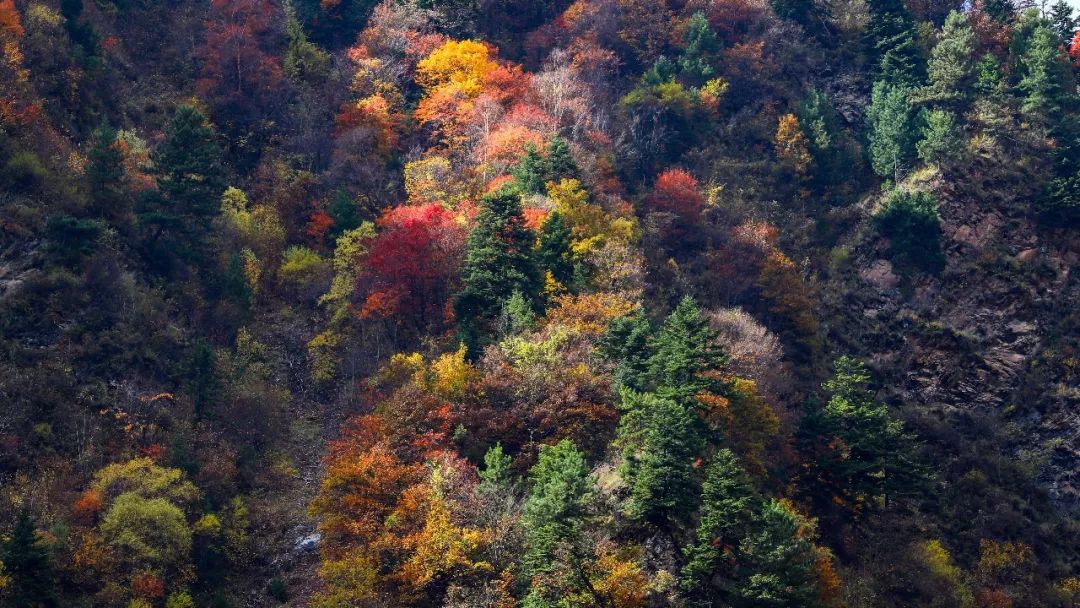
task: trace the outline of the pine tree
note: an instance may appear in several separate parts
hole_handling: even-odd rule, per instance
[[[630,499],[627,510],[630,516],[656,525],[677,524],[688,512],[696,493],[696,483],[694,471],[694,460],[704,445],[697,431],[698,426],[695,413],[667,398],[646,398],[641,401],[643,426],[640,447],[632,448],[624,472],[630,488]]]
[[[976,67],[973,55],[973,51],[976,46],[976,38],[966,15],[953,10],[946,19],[939,42],[933,49],[928,66],[929,84],[915,93],[917,101],[939,104],[946,104],[959,109],[963,109],[971,95],[976,75]]]
[[[462,328],[461,337],[473,358],[478,355],[507,298],[518,290],[531,304],[536,305],[541,287],[540,277],[533,252],[534,235],[525,225],[519,194],[515,189],[505,187],[482,198],[476,225],[469,235],[461,279],[463,286],[454,303],[455,314]]]
[[[525,152],[511,172],[521,192],[527,194],[541,194],[545,192],[545,179],[547,175],[547,163],[536,146],[530,143],[526,145]]]
[[[815,464],[821,479],[834,493],[831,502],[839,500],[856,514],[865,509],[887,504],[890,495],[906,492],[918,486],[924,475],[922,468],[913,458],[912,439],[904,433],[902,423],[892,417],[885,405],[877,402],[869,386],[870,376],[864,364],[845,355],[835,362],[835,374],[822,386],[831,397],[821,412],[808,418],[808,424],[822,450]]]
[[[555,135],[549,141],[547,147],[547,154],[544,165],[546,174],[545,181],[553,181],[557,182],[563,179],[575,179],[579,177],[580,170],[573,158],[568,142],[562,137]]]
[[[52,559],[49,549],[41,544],[36,535],[35,527],[27,511],[23,510],[20,514],[11,535],[3,544],[0,562],[4,564],[4,574],[10,579],[8,586],[4,591],[13,608],[49,608],[60,605],[56,594],[57,585],[53,568]]]
[[[607,331],[598,344],[599,351],[610,360],[617,362],[614,378],[619,386],[638,392],[646,391],[649,387],[650,361],[653,353],[652,346],[653,327],[646,316],[639,313],[630,316],[618,318],[612,321]]]
[[[149,237],[151,246],[164,236],[169,246],[162,249],[173,251],[190,260],[198,260],[204,257],[212,218],[218,213],[220,198],[226,186],[221,154],[214,131],[197,109],[188,105],[180,105],[166,130],[165,139],[155,151],[154,159],[158,188],[157,195],[150,199],[140,218],[143,225],[152,229]]]
[[[769,500],[764,506],[755,525],[757,529],[740,542],[740,563],[743,573],[736,587],[736,605],[757,608],[812,608],[820,604],[814,576],[815,551],[811,543],[799,537],[797,519],[783,504],[775,500]]]
[[[92,134],[86,174],[91,189],[90,193],[94,214],[115,220],[127,213],[126,194],[123,183],[125,174],[123,153],[117,144],[117,132],[104,121]]]
[[[899,180],[903,170],[908,167],[915,151],[915,140],[917,132],[915,117],[908,100],[908,89],[880,81],[874,85],[867,117],[869,124],[869,149],[873,170],[880,176]]]
[[[871,63],[876,69],[876,80],[884,80],[890,84],[911,87],[920,85],[926,68],[917,43],[918,35],[914,18],[902,0],[870,0],[869,5],[869,21],[865,35]]]
[[[510,487],[513,481],[511,469],[512,458],[504,452],[501,443],[497,443],[485,452],[484,461],[484,469],[479,472],[481,492],[505,491]]]
[[[553,278],[565,287],[569,287],[574,277],[574,266],[571,254],[571,231],[558,211],[552,211],[545,220],[541,227],[537,248],[537,260],[540,270],[551,274]]]
[[[917,143],[918,157],[926,163],[944,164],[956,161],[962,156],[964,149],[964,144],[954,113],[946,110],[931,110],[925,114],[923,133],[923,139]]]
[[[1060,120],[1071,81],[1068,65],[1063,57],[1057,37],[1049,27],[1042,23],[1035,28],[1026,51],[1021,60],[1024,75],[1017,86],[1025,95],[1021,108],[1024,113],[1048,126],[1053,126]]]
[[[699,85],[715,76],[715,70],[712,65],[713,58],[720,49],[720,43],[714,31],[703,13],[695,12],[691,17],[687,28],[686,39],[686,45],[678,62],[682,77],[692,84]]]
[[[521,561],[524,577],[528,578],[550,572],[556,568],[561,557],[568,556],[572,559],[582,553],[572,548],[585,541],[583,531],[595,490],[584,455],[567,439],[552,446],[541,446],[537,463],[530,472],[531,489],[524,505],[521,523],[525,541],[525,549]]]
[[[360,214],[356,203],[346,190],[340,189],[336,193],[327,210],[334,222],[329,235],[334,241],[343,233],[358,228],[363,220]]]
[[[324,79],[328,74],[331,56],[309,40],[301,22],[297,17],[295,9],[291,1],[286,0],[282,5],[286,16],[285,31],[289,41],[283,65],[284,73],[291,78],[313,82],[318,82]]]
[[[1061,44],[1069,44],[1072,40],[1077,28],[1077,22],[1073,17],[1073,9],[1067,0],[1058,0],[1052,6],[1050,10],[1049,19],[1054,32],[1056,33]]]
[[[723,348],[718,342],[717,335],[693,299],[687,295],[676,307],[664,322],[651,346],[653,353],[649,360],[650,374],[658,396],[672,399],[685,407],[695,407],[697,396],[702,393],[721,395],[727,390],[727,383],[719,377],[726,368],[728,358]]]
[[[681,587],[687,591],[699,590],[720,565],[723,557],[734,552],[738,543],[748,532],[750,523],[759,507],[760,499],[744,469],[730,450],[722,448],[713,458],[708,467],[702,488],[700,514],[694,542],[686,547],[684,552],[687,562],[681,572]]]

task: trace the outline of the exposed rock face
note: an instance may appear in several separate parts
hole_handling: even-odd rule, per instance
[[[1080,258],[1077,240],[1057,229],[1039,225],[1031,208],[1035,196],[1019,178],[1006,186],[982,183],[976,162],[971,174],[953,179],[938,178],[922,186],[935,192],[940,202],[946,269],[938,276],[914,275],[899,277],[883,257],[882,238],[866,228],[854,238],[852,266],[831,276],[826,284],[829,330],[837,344],[866,358],[878,371],[890,402],[939,412],[944,416],[966,412],[997,413],[1023,428],[1015,453],[1038,451],[1046,455],[1039,478],[1062,507],[1080,509],[1080,312],[1080,286],[1070,271]],[[1016,199],[986,199],[983,192],[1019,192]]]

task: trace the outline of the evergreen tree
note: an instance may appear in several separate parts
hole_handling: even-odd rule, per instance
[[[313,82],[318,82],[324,79],[328,74],[331,60],[328,54],[309,40],[301,22],[297,17],[295,9],[291,1],[287,0],[282,4],[286,18],[285,25],[285,32],[289,41],[283,65],[284,73],[291,78]]]
[[[676,524],[685,516],[691,505],[696,492],[694,460],[704,445],[697,432],[696,413],[671,400],[663,398],[647,398],[641,402],[643,423],[640,447],[629,452],[624,474],[630,487],[630,500],[627,509],[629,516],[647,521],[655,525]]]
[[[513,482],[511,468],[512,458],[504,452],[501,443],[497,443],[485,452],[484,461],[484,469],[479,472],[481,492],[502,491],[509,489]]]
[[[1017,86],[1025,95],[1021,108],[1024,113],[1048,126],[1053,126],[1059,121],[1070,90],[1071,80],[1068,65],[1063,58],[1059,41],[1048,25],[1041,24],[1035,28],[1026,51],[1021,60],[1024,75]]]
[[[715,70],[712,65],[713,58],[720,49],[720,42],[704,14],[696,11],[691,17],[687,27],[686,40],[686,45],[678,62],[682,77],[692,84],[699,85],[715,76]]]
[[[820,413],[809,418],[808,422],[819,446],[824,446],[815,464],[821,480],[833,493],[832,501],[840,500],[855,514],[880,503],[886,505],[890,495],[906,492],[917,486],[923,475],[923,470],[914,460],[910,437],[905,434],[901,423],[890,415],[886,406],[876,401],[869,384],[870,376],[864,364],[846,355],[835,362],[835,375],[822,385],[831,398]]]
[[[328,213],[334,222],[329,235],[334,240],[344,232],[358,228],[363,220],[355,202],[346,190],[339,188],[327,209]]]
[[[60,605],[56,593],[57,585],[53,568],[52,559],[49,549],[41,544],[36,535],[35,527],[27,511],[21,511],[11,535],[3,544],[0,555],[4,568],[4,575],[10,579],[4,593],[13,608],[49,608]]]
[[[530,143],[526,145],[525,152],[515,167],[511,170],[511,174],[515,179],[517,185],[521,192],[527,194],[543,194],[546,188],[545,181],[547,174],[547,162],[535,145]]]
[[[946,110],[931,110],[925,114],[923,133],[923,139],[917,143],[918,157],[926,163],[948,163],[956,161],[962,156],[964,149],[964,143],[954,113]]]
[[[537,260],[540,270],[551,274],[553,278],[565,287],[570,287],[574,277],[574,266],[571,254],[571,231],[558,211],[552,211],[545,220],[541,227],[537,248]]]
[[[579,175],[579,168],[573,158],[568,142],[562,137],[555,135],[548,141],[545,165],[546,177],[545,181],[553,181],[557,182],[562,179],[576,179]]]
[[[515,189],[505,187],[482,198],[475,226],[469,235],[466,254],[462,270],[462,289],[454,303],[455,314],[463,329],[461,336],[472,357],[478,356],[492,323],[496,320],[507,298],[517,290],[535,307],[542,287],[533,252],[534,235],[525,225],[519,194]]]
[[[205,256],[212,218],[219,212],[219,202],[226,185],[220,150],[213,130],[204,117],[196,108],[188,105],[180,105],[166,130],[165,139],[155,151],[154,159],[158,190],[147,202],[139,220],[150,229],[150,245],[155,245],[160,238],[166,240],[168,246],[161,249],[178,253],[182,257],[196,262]]]
[[[915,151],[915,141],[917,133],[915,114],[910,106],[908,99],[908,89],[880,81],[874,85],[867,115],[869,126],[869,149],[872,167],[878,175],[894,179],[898,181],[904,169],[909,166]]]
[[[813,545],[798,535],[798,520],[783,504],[775,500],[766,502],[755,525],[757,529],[740,542],[740,565],[744,573],[736,587],[736,605],[757,608],[811,608],[820,605],[814,574],[815,553]]]
[[[994,20],[1000,23],[1009,23],[1016,17],[1016,12],[1012,0],[984,0],[982,6],[982,10]]]
[[[127,213],[126,194],[124,187],[124,156],[117,143],[117,132],[104,121],[92,134],[86,174],[91,190],[90,195],[95,215],[117,220]]]
[[[868,3],[869,13],[869,21],[865,34],[871,63],[876,69],[876,80],[883,80],[891,84],[911,87],[919,85],[923,78],[925,68],[924,61],[918,46],[918,34],[914,18],[902,0],[872,0]]]
[[[646,316],[640,313],[615,319],[597,345],[601,353],[610,360],[617,362],[614,377],[618,385],[639,392],[647,390],[649,386],[650,362],[653,352],[651,343],[653,331],[651,324]]]
[[[664,322],[651,346],[653,353],[649,360],[649,371],[658,396],[671,399],[685,407],[695,407],[697,396],[702,393],[721,395],[727,391],[728,385],[720,376],[727,365],[728,358],[723,348],[719,343],[717,334],[692,298],[687,295],[676,307]]]
[[[796,22],[801,25],[806,32],[812,36],[818,36],[824,32],[829,18],[827,8],[814,0],[770,0],[770,5],[778,17]]]
[[[694,542],[685,548],[686,565],[682,568],[681,587],[688,592],[698,591],[720,566],[725,555],[733,553],[738,543],[749,531],[749,525],[758,509],[760,498],[745,471],[731,451],[725,448],[717,452],[708,467],[702,488],[700,514]]]
[[[1073,17],[1073,9],[1067,0],[1058,0],[1052,5],[1049,16],[1049,20],[1053,30],[1058,37],[1059,43],[1067,45],[1071,42],[1076,31],[1077,26],[1077,22]]]
[[[590,552],[582,550],[581,546],[587,539],[583,532],[595,490],[584,455],[567,439],[552,446],[541,446],[537,463],[530,472],[531,490],[524,504],[521,522],[526,547],[521,560],[523,577],[528,580],[539,575],[549,574],[561,567],[571,571],[580,571],[580,560]],[[530,601],[535,603],[543,601],[546,589],[534,586],[529,593],[537,597]]]
[[[958,109],[963,109],[970,97],[976,76],[976,67],[972,52],[976,46],[976,38],[965,14],[953,10],[946,19],[939,42],[933,49],[928,66],[929,84],[915,94],[917,101],[939,104],[945,104]]]

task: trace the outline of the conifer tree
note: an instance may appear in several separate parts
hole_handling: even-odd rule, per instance
[[[628,454],[628,461],[624,472],[630,488],[629,515],[656,525],[676,524],[686,515],[696,494],[696,483],[694,471],[694,460],[704,445],[698,433],[695,413],[666,397],[643,399],[641,406],[645,409],[641,413],[643,425],[640,447]]]
[[[165,139],[158,147],[154,155],[158,192],[150,198],[140,217],[142,224],[150,228],[149,239],[151,246],[164,237],[170,249],[191,260],[197,261],[205,255],[212,218],[217,214],[222,193],[226,185],[220,150],[213,130],[199,110],[190,105],[180,105],[166,130]]]
[[[647,317],[641,313],[614,319],[598,345],[600,352],[610,360],[617,362],[614,377],[618,385],[639,392],[647,390],[649,386],[650,362],[653,353],[651,344],[653,329]]]
[[[50,551],[38,540],[34,524],[27,511],[23,510],[18,517],[14,528],[7,540],[3,542],[0,560],[4,567],[4,575],[10,579],[4,593],[13,608],[51,608],[60,605],[56,593],[56,581]]]
[[[713,58],[720,49],[720,43],[714,31],[703,13],[699,11],[692,15],[689,22],[686,35],[686,45],[681,56],[678,61],[682,77],[694,85],[699,85],[715,76],[715,70],[712,65]]]
[[[540,270],[551,274],[553,278],[565,287],[569,287],[574,277],[574,267],[571,255],[571,231],[558,211],[552,211],[545,220],[541,227],[537,248],[537,260]]]
[[[919,158],[927,163],[948,163],[957,160],[963,154],[964,146],[955,114],[947,110],[936,110],[926,112],[925,117],[922,140],[918,142],[917,147]]]
[[[693,299],[688,296],[683,298],[661,326],[651,346],[653,353],[649,360],[649,369],[658,396],[672,399],[685,407],[695,406],[697,396],[702,393],[723,394],[727,389],[727,383],[719,377],[726,366],[729,359],[717,340],[717,335]]]
[[[957,109],[963,109],[970,97],[976,76],[976,67],[973,55],[976,44],[975,35],[965,15],[957,11],[952,11],[946,19],[939,42],[933,49],[928,66],[928,84],[916,93],[917,101],[938,104],[944,104]]]
[[[358,228],[363,220],[360,214],[355,201],[346,190],[340,189],[335,194],[327,210],[334,222],[329,235],[335,240],[343,233]]]
[[[92,134],[86,173],[91,190],[90,195],[95,215],[116,220],[126,212],[126,195],[123,182],[125,173],[123,152],[117,145],[117,132],[104,121]]]
[[[879,80],[874,85],[867,115],[869,126],[869,149],[872,168],[878,175],[898,180],[904,169],[908,167],[915,151],[915,140],[917,135],[916,118],[908,100],[908,89]]]
[[[1026,95],[1020,107],[1030,117],[1052,127],[1060,120],[1061,113],[1070,93],[1069,85],[1071,81],[1068,66],[1062,55],[1059,41],[1048,25],[1040,24],[1034,29],[1026,51],[1021,60],[1024,75],[1017,86]]]
[[[462,288],[454,303],[455,314],[462,328],[461,337],[473,357],[478,355],[490,330],[490,324],[496,320],[507,298],[517,290],[535,307],[541,284],[533,250],[534,235],[525,225],[518,190],[505,187],[482,198],[475,226],[469,235],[466,254],[461,274]]]
[[[777,16],[783,19],[791,20],[801,25],[806,32],[812,36],[817,36],[824,32],[829,17],[827,8],[814,0],[771,0],[770,4]]]
[[[917,43],[918,35],[914,19],[902,0],[872,0],[868,3],[869,13],[869,22],[865,33],[871,63],[876,69],[876,80],[883,80],[891,84],[912,87],[921,84],[925,69],[924,62]]]
[[[1067,0],[1058,0],[1052,6],[1048,15],[1050,23],[1061,44],[1069,44],[1072,40],[1077,28],[1077,22],[1073,17],[1073,9]]]
[[[684,552],[687,562],[681,573],[681,587],[690,592],[700,589],[721,564],[722,557],[734,552],[738,542],[749,532],[749,525],[757,512],[760,499],[745,471],[731,451],[725,448],[717,452],[708,467],[702,488],[699,520],[693,544],[688,544]]]
[[[525,152],[511,172],[521,192],[527,194],[542,194],[545,190],[545,180],[547,173],[546,160],[535,145],[530,143],[526,145]]]
[[[545,163],[546,175],[545,181],[553,181],[557,182],[563,179],[575,179],[579,177],[579,168],[573,158],[568,142],[562,137],[555,135],[549,141],[547,147],[547,155]]]
[[[798,520],[783,504],[775,500],[769,500],[763,507],[755,525],[756,530],[747,536],[740,544],[740,565],[744,573],[736,587],[736,605],[757,608],[813,608],[820,604],[813,571],[815,556],[813,545],[798,535]]]

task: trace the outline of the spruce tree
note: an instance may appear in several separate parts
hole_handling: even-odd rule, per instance
[[[1067,45],[1071,42],[1076,31],[1077,26],[1077,22],[1073,17],[1073,9],[1067,0],[1057,0],[1050,9],[1049,18],[1053,30],[1058,37],[1059,43]]]
[[[874,84],[871,99],[871,103],[867,111],[867,118],[869,125],[869,150],[872,168],[880,176],[899,180],[903,171],[909,166],[915,151],[915,141],[917,136],[916,117],[909,103],[908,96],[908,89],[880,81]]]
[[[1068,65],[1063,59],[1058,39],[1048,25],[1041,24],[1035,28],[1026,51],[1021,60],[1024,75],[1017,86],[1025,95],[1021,108],[1029,117],[1051,127],[1059,121],[1068,96],[1071,92],[1069,88],[1071,81]]]
[[[870,61],[876,72],[876,80],[884,80],[891,84],[912,87],[921,84],[924,74],[925,66],[917,43],[918,35],[914,18],[902,0],[872,0],[868,3],[869,13],[869,21],[865,35]]]
[[[23,510],[19,515],[11,535],[3,544],[0,555],[4,568],[4,575],[9,578],[9,583],[4,592],[13,608],[50,608],[59,605],[56,591],[57,587],[50,551],[37,538],[34,524],[27,511]]]
[[[721,45],[714,31],[703,13],[696,12],[692,15],[687,27],[686,40],[686,45],[678,62],[682,77],[694,85],[699,85],[715,76],[715,70],[711,64]]]
[[[570,287],[574,277],[574,266],[571,254],[571,231],[558,211],[552,211],[545,220],[541,227],[537,248],[537,260],[540,270],[551,274],[553,278],[565,287]]]
[[[125,174],[123,153],[117,144],[117,132],[104,121],[92,134],[86,174],[91,190],[90,195],[95,215],[115,220],[127,213],[126,196],[123,183]]]
[[[702,393],[721,395],[727,390],[727,383],[719,377],[727,365],[728,358],[723,348],[718,342],[717,335],[693,299],[688,296],[683,298],[664,322],[651,346],[653,352],[649,360],[650,375],[658,396],[672,399],[685,407],[696,406],[696,396]]]
[[[166,130],[165,138],[153,155],[158,188],[156,195],[150,198],[140,217],[141,223],[150,229],[149,240],[152,246],[160,239],[166,240],[166,246],[161,249],[174,252],[191,261],[198,261],[205,257],[212,219],[218,214],[221,196],[226,187],[221,150],[216,141],[216,135],[200,111],[190,105],[180,105]]]
[[[515,291],[519,291],[531,305],[536,306],[542,283],[533,253],[534,234],[525,225],[518,190],[505,187],[482,198],[476,225],[470,233],[461,278],[462,288],[454,302],[455,314],[462,328],[461,337],[473,358],[478,355],[491,331],[491,324],[496,320],[506,301]]]
[[[630,499],[627,510],[630,516],[657,525],[677,524],[688,512],[696,494],[694,461],[704,444],[699,435],[695,413],[670,399],[660,398],[647,398],[641,402],[643,423],[640,446],[630,452],[624,472],[630,488]]]
[[[521,561],[523,580],[527,581],[554,575],[556,571],[580,572],[582,557],[592,552],[581,546],[588,541],[584,531],[589,513],[589,506],[595,495],[595,488],[584,455],[567,439],[552,446],[541,446],[537,463],[530,472],[530,491],[523,508],[521,523],[525,544]],[[525,605],[547,605],[555,600],[545,585],[533,583]]]
[[[937,104],[945,104],[957,109],[963,109],[970,98],[976,75],[976,66],[972,52],[976,46],[975,34],[970,25],[967,16],[957,11],[952,11],[946,19],[939,42],[933,49],[928,66],[928,84],[917,92],[915,96],[918,101]]]
[[[652,342],[653,328],[647,317],[639,312],[630,316],[614,319],[597,345],[602,355],[617,363],[614,377],[618,385],[639,392],[649,389],[650,361],[653,353]]]
[[[568,142],[562,137],[555,135],[549,141],[547,147],[547,155],[545,161],[546,181],[553,181],[557,182],[562,179],[575,179],[579,177],[579,168],[573,158]]]
[[[947,110],[931,110],[925,114],[923,137],[917,144],[918,157],[926,163],[945,164],[956,161],[963,155],[964,145],[955,114]]]
[[[535,145],[530,143],[526,145],[525,152],[515,167],[511,170],[511,174],[514,178],[518,187],[523,194],[541,194],[545,192],[545,180],[547,176],[547,162]]]
[[[749,477],[732,452],[725,448],[717,452],[708,467],[702,488],[699,521],[693,543],[688,545],[684,551],[686,563],[681,572],[681,586],[686,592],[698,591],[720,566],[725,555],[733,552],[738,543],[749,532],[749,525],[758,509],[760,498]]]
[[[334,221],[330,234],[331,238],[336,241],[337,237],[347,231],[358,228],[363,220],[358,210],[356,203],[346,190],[340,188],[335,194],[333,199],[327,209],[329,215]]]
[[[798,520],[783,504],[775,500],[769,500],[763,507],[755,525],[756,530],[740,542],[740,566],[743,573],[736,587],[736,605],[757,608],[812,608],[820,605],[820,597],[817,591],[814,573],[815,554],[813,545],[798,535]]]

